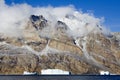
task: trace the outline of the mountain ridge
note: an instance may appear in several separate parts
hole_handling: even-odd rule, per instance
[[[107,35],[103,33],[103,29],[97,26],[89,31],[87,25],[90,25],[88,24],[85,25],[86,29],[84,30],[88,30],[84,35],[80,33],[79,32],[80,32],[82,28],[78,29],[78,32],[79,33],[74,33],[77,29],[73,28],[73,30],[63,21],[59,21],[55,22],[54,27],[49,20],[47,20],[42,16],[36,16],[34,15],[30,16],[29,20],[26,24],[22,30],[23,30],[23,36],[21,37],[12,37],[1,33],[0,40],[0,66],[1,68],[0,73],[3,74],[22,74],[24,71],[35,72],[35,71],[40,73],[42,69],[49,69],[47,68],[54,69],[58,69],[67,70],[71,72],[73,74],[99,74],[99,71],[102,70],[108,71],[115,74],[120,74],[120,65],[119,61],[120,53],[120,45],[119,47],[120,38],[118,37],[120,33],[111,33]],[[35,19],[36,20],[33,20],[33,16]]]

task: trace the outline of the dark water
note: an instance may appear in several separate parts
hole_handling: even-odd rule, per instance
[[[47,75],[37,75],[33,76],[35,75],[30,76],[26,75],[22,76],[24,75],[15,75],[17,76],[13,75],[9,76],[11,75],[1,75],[0,78],[0,80],[120,80],[120,76],[86,76],[82,75],[84,76],[78,75],[72,75],[74,76],[70,75],[71,76],[67,75],[68,76],[62,75],[53,75],[55,76],[51,75],[53,76]]]

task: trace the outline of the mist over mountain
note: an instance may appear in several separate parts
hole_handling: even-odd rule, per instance
[[[20,4],[6,5],[4,1],[5,0],[1,0],[0,3],[0,63],[1,71],[0,69],[0,74],[22,74],[24,71],[35,72],[35,71],[40,73],[42,69],[60,69],[69,71],[73,74],[99,74],[99,71],[103,70],[115,74],[120,74],[120,65],[119,61],[120,53],[120,38],[119,33],[113,33],[106,29],[103,23],[104,19],[105,18],[96,18],[93,14],[89,13],[84,13],[81,11],[79,11],[72,6],[68,6],[54,7],[50,6],[44,7],[33,7],[27,4]]]
[[[4,33],[8,35],[18,36],[22,36],[22,32],[21,28],[22,29],[24,25],[26,25],[27,22],[29,17],[31,16],[29,15],[37,15],[37,16],[41,15],[45,17],[49,22],[51,26],[51,27],[55,26],[57,21],[62,21],[66,23],[72,31],[69,34],[72,36],[83,36],[81,35],[86,34],[93,30],[96,26],[96,25],[100,27],[103,27],[102,22],[104,21],[103,18],[99,18],[93,17],[95,16],[90,13],[84,13],[81,11],[77,11],[72,5],[68,6],[54,7],[50,6],[44,7],[33,7],[27,4],[20,4],[6,5],[4,1],[5,0],[1,0],[0,5],[1,5],[0,10],[1,14],[0,12],[0,19],[1,17],[0,23],[1,21],[0,28],[1,28],[0,31],[2,33]],[[78,34],[77,35],[76,30],[79,31],[80,34]],[[85,26],[87,27],[84,27]]]

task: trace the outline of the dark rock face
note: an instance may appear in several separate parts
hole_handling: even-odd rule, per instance
[[[30,19],[33,25],[36,29],[36,30],[40,30],[47,26],[47,21],[42,15],[38,16],[32,15],[31,14]]]
[[[40,19],[39,16],[31,15],[31,16],[30,18],[32,22],[38,21]]]
[[[69,29],[68,28],[68,27],[65,23],[61,21],[57,21],[57,25],[56,26],[58,30],[59,28],[65,30]]]

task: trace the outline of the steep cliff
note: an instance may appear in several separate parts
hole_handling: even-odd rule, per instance
[[[120,44],[120,40],[119,36],[114,33],[107,35],[102,32],[102,28],[100,28],[97,24],[94,29],[84,35],[75,37],[73,35],[69,35],[70,29],[70,27],[65,22],[61,21],[57,21],[53,27],[50,21],[45,19],[42,15],[39,16],[31,15],[29,20],[26,24],[22,30],[23,32],[22,31],[23,36],[19,37],[12,37],[1,33],[0,38],[0,74],[21,74],[25,71],[35,72],[34,71],[41,73],[41,69],[60,69],[69,71],[73,74],[99,74],[99,71],[102,70],[108,71],[115,74],[120,74],[120,47],[119,42]],[[89,24],[85,24],[86,26],[86,31]],[[66,17],[71,19],[68,15]]]

